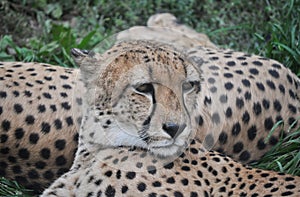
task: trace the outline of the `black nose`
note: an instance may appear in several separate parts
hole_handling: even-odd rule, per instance
[[[187,125],[183,125],[179,126],[178,124],[170,122],[166,123],[164,123],[162,129],[163,127],[163,130],[167,133],[173,138],[177,136],[183,131],[186,126]]]

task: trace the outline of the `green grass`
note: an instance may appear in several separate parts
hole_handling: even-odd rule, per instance
[[[148,18],[153,14],[160,12],[169,12],[175,15],[181,22],[190,26],[200,32],[206,33],[212,41],[221,47],[227,47],[237,50],[257,54],[277,60],[287,66],[300,77],[300,4],[300,0],[274,1],[264,0],[260,1],[220,0],[216,1],[210,0],[187,0],[183,1],[169,0],[157,0],[153,1],[143,0],[136,1],[126,0],[96,0],[92,1],[76,0],[55,1],[51,0],[1,0],[0,5],[0,61],[34,61],[55,64],[66,67],[75,67],[74,63],[70,56],[70,49],[74,47],[85,49],[91,49],[97,46],[106,37],[135,25],[145,25]],[[256,167],[300,175],[300,143],[299,138],[294,139],[292,135],[300,135],[300,127],[297,133],[281,139],[278,145],[276,146],[258,162],[252,165]],[[16,183],[0,178],[0,196],[24,196],[28,191],[23,189]]]
[[[16,182],[14,181],[10,181],[2,177],[0,177],[0,196],[7,197],[30,197],[33,196],[29,193],[32,191],[26,189],[21,186]]]

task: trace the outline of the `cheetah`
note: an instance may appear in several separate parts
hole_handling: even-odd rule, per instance
[[[170,36],[158,36],[163,32],[154,26],[129,29],[118,39],[123,40],[132,33],[137,37],[143,35],[146,30],[147,36],[142,39],[162,41],[160,39],[167,39],[182,51],[186,48],[188,59],[201,67],[203,74],[201,104],[204,108],[194,118],[198,123],[198,136],[207,149],[213,149],[226,154],[243,163],[248,163],[259,158],[276,143],[280,134],[279,130],[275,130],[268,143],[263,141],[276,121],[284,120],[285,124],[283,129],[286,133],[300,126],[297,122],[299,116],[299,79],[287,69],[277,62],[260,57],[226,50],[221,50],[211,45],[209,39],[205,42],[190,41],[194,34],[184,37],[180,29],[168,29]],[[77,78],[80,71],[76,69],[68,69],[39,63],[5,62],[0,66],[1,94],[0,98],[1,150],[0,175],[17,181],[23,185],[36,191],[41,191],[70,168],[73,161],[77,146],[78,132],[82,113],[81,109],[82,97],[85,89]],[[224,114],[216,113],[223,110]]]
[[[204,132],[200,129],[193,129],[199,126],[199,119],[195,114],[199,113],[203,105],[201,97],[204,88],[202,76],[203,72],[200,68],[206,64],[204,60],[195,64],[194,58],[187,58],[176,52],[172,47],[147,41],[132,41],[120,43],[102,55],[75,49],[71,50],[75,60],[80,67],[83,83],[87,90],[83,98],[83,119],[79,133],[79,144],[74,162],[70,170],[43,192],[42,196],[191,196],[300,196],[300,178],[280,173],[266,171],[250,168],[218,152],[207,150],[205,139],[201,139],[202,134],[195,134],[194,131]],[[206,49],[202,49],[205,54]],[[139,113],[134,112],[139,109]]]

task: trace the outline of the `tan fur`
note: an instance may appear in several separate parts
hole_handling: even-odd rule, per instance
[[[132,61],[128,61],[130,65],[126,65],[120,60],[126,57],[118,55],[118,64],[113,63],[105,65],[101,65],[101,56],[89,56],[76,49],[73,53],[80,65],[83,78],[93,78],[93,81],[84,82],[88,90],[84,97],[85,107],[84,118],[80,130],[79,147],[71,170],[56,181],[49,188],[45,190],[42,196],[97,196],[105,194],[109,196],[156,196],[160,195],[171,196],[182,196],[186,195],[203,196],[220,196],[273,195],[298,196],[300,192],[298,186],[300,178],[273,172],[252,169],[216,152],[206,150],[201,141],[193,140],[189,148],[179,156],[171,154],[178,138],[189,142],[189,135],[179,135],[175,137],[172,145],[160,148],[170,154],[161,158],[161,152],[151,148],[151,141],[147,142],[149,146],[144,147],[138,143],[127,144],[127,141],[121,141],[121,145],[130,146],[123,148],[112,147],[117,140],[112,132],[116,132],[125,139],[135,135],[132,125],[139,128],[141,121],[128,122],[122,130],[111,125],[117,124],[121,117],[127,115],[119,114],[105,113],[119,107],[107,105],[106,100],[113,100],[114,94],[106,94],[101,91],[108,92],[112,89],[106,91],[107,86],[103,87],[99,81],[110,80],[103,78],[105,72],[118,65],[126,68],[131,67]],[[136,41],[123,43],[109,50],[103,57],[109,57],[111,51],[120,51],[127,47],[131,50],[127,57],[131,57],[135,62],[144,56],[143,49],[150,52],[161,47],[152,43],[144,41]],[[197,89],[193,89],[185,96],[181,104],[185,105],[192,119],[195,108],[191,107],[187,98],[197,94]],[[137,65],[135,69],[147,67],[158,73],[163,73],[166,65],[161,65],[156,59],[156,65],[152,67],[146,63]],[[170,72],[185,65],[185,69],[193,70],[193,65],[183,59],[181,64],[169,65]],[[85,71],[85,64],[81,63],[92,60],[95,64],[87,66],[89,70],[92,66],[97,74],[99,69],[103,71],[99,76]],[[164,46],[164,51],[157,50],[154,56],[162,56],[173,48],[167,50],[168,46]],[[143,147],[149,150],[129,150],[132,145]],[[147,78],[148,73],[143,73],[146,79],[145,83],[156,83],[152,78]],[[129,87],[134,84],[134,76],[129,75]],[[164,131],[160,131],[149,137],[157,139],[156,135],[161,136]],[[186,119],[187,128],[192,128],[192,120]],[[178,75],[184,74],[183,77],[195,79],[191,76],[185,74],[181,70]],[[117,102],[121,104],[126,101],[120,96]],[[121,72],[113,81],[118,80],[125,73]],[[105,120],[110,120],[111,124],[104,126]],[[151,100],[145,95],[150,100],[145,107],[150,108]],[[132,90],[126,90],[121,93],[125,95]],[[152,116],[156,117],[156,111],[152,109]],[[180,59],[177,53],[173,59]],[[90,102],[93,95],[96,100]],[[99,111],[104,113],[100,118]],[[147,132],[153,132],[151,127]],[[195,101],[194,106],[200,105]],[[94,105],[100,107],[95,110]],[[175,116],[179,112],[173,111]],[[149,69],[141,69],[142,72]],[[154,91],[158,91],[154,85]],[[136,96],[132,92],[130,96]],[[102,90],[97,92],[98,87]]]
[[[277,62],[256,56],[249,57],[242,53],[225,50],[219,50],[197,47],[198,44],[206,46],[203,42],[199,43],[192,39],[184,37],[176,29],[170,29],[163,34],[161,28],[152,28],[144,27],[133,32],[128,31],[129,40],[132,35],[139,37],[144,31],[153,33],[145,33],[145,39],[159,41],[163,38],[162,43],[171,42],[180,49],[179,54],[186,55],[185,60],[199,66],[201,73],[201,91],[198,99],[200,110],[190,119],[193,124],[199,123],[201,114],[203,124],[199,125],[197,136],[204,144],[206,148],[221,151],[244,163],[259,159],[277,140],[280,133],[277,129],[271,138],[273,143],[261,143],[267,135],[269,130],[265,128],[265,120],[271,117],[274,124],[280,115],[284,121],[284,130],[292,132],[294,128],[289,130],[291,118],[297,119],[299,115],[299,84],[299,79],[287,69]],[[55,67],[56,72],[48,72],[42,63],[4,62],[0,68],[0,77],[4,79],[0,81],[1,91],[7,92],[7,97],[0,97],[0,106],[2,110],[0,115],[1,147],[0,157],[1,159],[0,174],[10,179],[17,180],[26,186],[39,190],[48,185],[70,168],[77,147],[76,134],[78,130],[78,122],[75,120],[81,116],[80,105],[76,102],[82,98],[85,88],[73,85],[78,77],[78,70]],[[159,94],[155,94],[167,115],[163,114],[155,119],[161,124],[150,124],[155,129],[160,128],[162,121],[159,117],[168,118],[172,115],[181,113],[177,109],[184,104],[183,99],[179,99],[181,94],[180,90],[173,91],[177,83],[168,83],[172,89],[161,86],[157,87]],[[128,115],[122,122],[132,121],[132,114],[137,111],[139,123],[149,115],[148,108],[151,104],[146,96],[138,95],[127,95],[126,99],[131,100],[124,106]],[[136,77],[136,83],[143,77],[138,70],[126,68],[127,65],[132,65],[134,61],[125,61],[121,58],[122,63],[125,67],[118,68],[119,63],[115,61],[115,70],[107,70],[104,78],[110,77],[117,80],[120,73],[130,70]],[[88,83],[96,79],[101,69],[95,74],[93,58],[80,63],[90,75],[86,75],[84,79]],[[114,94],[122,90],[129,82],[126,77],[117,82],[112,93]],[[41,132],[41,122],[46,122],[51,126],[48,135]],[[259,116],[253,115],[253,109],[254,103],[260,103],[262,111]],[[42,158],[40,153],[43,148],[49,148],[51,153],[49,159]],[[19,155],[19,151],[24,148],[30,153],[29,159],[22,159]],[[114,80],[109,81],[105,80],[98,84],[100,89],[107,82],[106,91],[112,91],[110,87]],[[64,148],[60,150],[54,147],[57,140],[66,140]],[[228,118],[223,113],[216,117],[215,112],[226,112],[229,106],[232,110],[232,116]],[[29,139],[32,134],[38,134],[39,138],[37,144],[30,144]],[[116,60],[114,54],[108,59],[103,56],[101,64],[106,64]],[[256,133],[249,133],[255,138],[249,141],[248,130],[254,125],[257,129]],[[237,128],[236,122],[240,122],[241,132],[236,136],[232,135],[232,131]],[[15,133],[17,128],[21,128],[26,132],[18,140]],[[269,73],[269,69],[276,70],[279,74],[279,79],[274,79]],[[34,123],[28,125],[25,120],[27,115],[32,115],[35,119]],[[67,162],[63,165],[57,165],[56,161],[59,156],[63,156]],[[224,88],[225,82],[233,82],[234,88],[229,91]],[[21,104],[23,108],[22,113],[16,113],[14,108],[15,104]],[[247,79],[251,81],[250,89],[241,84],[242,79]],[[244,107],[238,108],[236,104],[238,98],[244,98]],[[274,108],[274,100],[280,101],[281,107],[280,113]],[[245,111],[248,111],[250,118],[247,124],[242,121]],[[260,92],[256,86],[257,81],[265,86],[265,92]],[[45,105],[46,113],[39,113],[37,108],[39,104]],[[267,84],[266,80],[273,80],[276,90],[272,90]],[[54,122],[58,118],[62,123],[62,128],[57,130]],[[45,96],[37,97],[48,91],[51,92],[51,99],[46,99]],[[65,102],[72,108],[67,111],[60,106]],[[263,99],[269,100],[269,108],[265,109],[263,105]],[[251,74],[249,68],[255,68],[259,71],[258,75]],[[161,79],[173,80],[179,82],[174,76],[166,76]],[[246,101],[245,96],[248,91],[252,94],[251,100]],[[29,90],[32,94],[31,98],[23,95],[25,90]],[[233,60],[238,66],[232,67],[225,64]],[[66,120],[71,116],[74,124],[68,126]],[[264,66],[257,66],[253,65],[254,60],[262,62]],[[296,107],[296,113],[292,112],[289,108],[289,103]],[[280,83],[285,89],[285,95],[279,92]],[[122,51],[129,51],[119,46],[116,56]],[[10,128],[5,131],[6,120],[10,121]],[[224,73],[231,73],[234,77],[228,78],[224,77]],[[35,68],[36,77],[31,75],[32,71],[25,70]],[[245,159],[245,151],[251,154],[251,158]],[[291,99],[289,91],[295,94],[296,99]],[[210,99],[214,105],[204,106]],[[65,84],[70,85],[72,89],[62,88]],[[60,75],[67,75],[69,79],[62,79]],[[49,76],[53,77],[50,82],[44,78]],[[21,96],[14,96],[14,91],[18,91]],[[56,105],[56,111],[51,110],[51,105]],[[211,70],[210,66],[215,66],[219,70]],[[49,89],[49,85],[54,85],[57,89]],[[219,101],[226,98],[227,102],[223,103]],[[292,83],[288,80],[287,75],[292,78]],[[38,84],[37,80],[41,80],[44,84]],[[156,70],[157,74],[159,76],[161,70]],[[216,80],[212,84],[211,76]],[[61,95],[61,93],[67,93],[67,97]],[[279,65],[279,68],[274,68],[273,65]],[[30,87],[26,82],[35,85]],[[216,93],[211,92],[217,87]],[[181,119],[178,114],[176,120]],[[22,67],[13,67],[18,64]],[[173,67],[177,65],[170,62]],[[242,65],[247,62],[248,66]],[[216,121],[221,123],[215,125]],[[223,137],[225,132],[227,138]],[[234,147],[238,148],[233,151]]]

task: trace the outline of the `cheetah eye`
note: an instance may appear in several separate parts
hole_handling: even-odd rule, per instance
[[[135,86],[135,90],[139,93],[146,94],[153,94],[154,90],[154,88],[152,84],[150,83],[146,83],[139,85],[136,87]]]
[[[188,92],[192,91],[193,90],[195,86],[195,82],[191,81],[186,81],[188,82],[184,82],[182,85],[183,92],[187,93]]]

